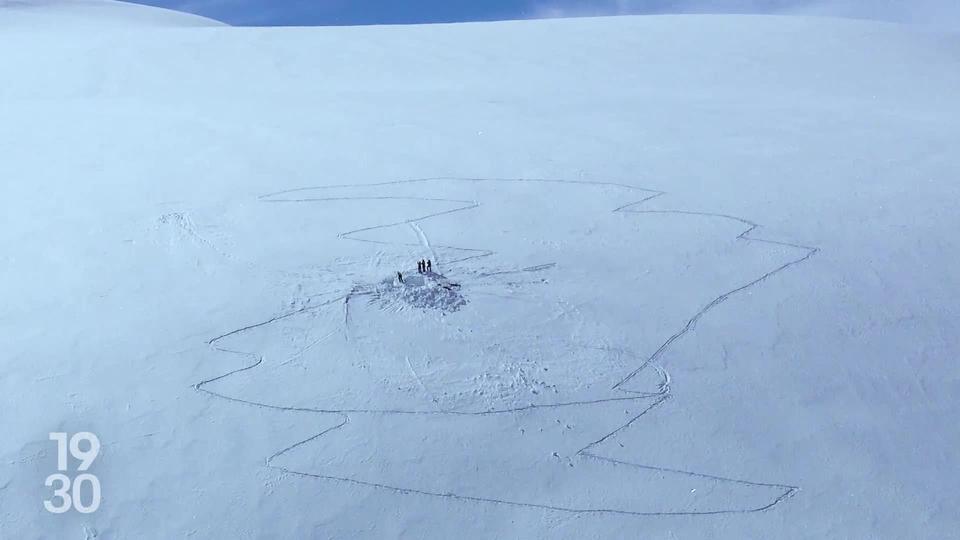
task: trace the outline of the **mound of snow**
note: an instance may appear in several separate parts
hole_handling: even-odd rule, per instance
[[[97,27],[180,27],[220,26],[225,24],[214,20],[199,16],[166,9],[110,0],[0,0],[0,27],[30,29],[53,26],[58,28]]]

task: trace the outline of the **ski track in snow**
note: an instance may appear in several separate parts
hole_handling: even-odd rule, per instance
[[[725,214],[676,210],[644,210],[637,207],[667,193],[619,183],[553,179],[522,179],[438,177],[412,179],[360,185],[338,185],[298,188],[262,195],[259,200],[271,203],[303,203],[345,200],[399,200],[441,202],[457,204],[455,208],[391,223],[362,228],[340,233],[339,238],[377,244],[422,246],[433,254],[434,265],[457,263],[492,255],[494,251],[451,246],[432,246],[418,223],[435,217],[472,210],[481,204],[476,201],[450,199],[394,196],[372,197],[308,197],[281,199],[275,197],[340,188],[376,187],[437,181],[452,182],[534,182],[608,186],[646,193],[641,199],[613,209],[613,213],[690,215],[729,220],[742,224],[745,228],[736,238],[741,241],[761,243],[800,250],[802,255],[740,286],[719,295],[696,312],[633,371],[614,384],[612,388],[629,395],[616,398],[519,407],[475,412],[354,409],[330,409],[280,406],[237,398],[205,389],[207,385],[260,366],[265,358],[254,353],[228,349],[217,344],[224,339],[297,315],[343,302],[345,328],[349,339],[350,316],[349,305],[353,297],[372,294],[358,287],[325,302],[280,314],[261,322],[233,330],[209,340],[208,344],[214,351],[237,355],[252,361],[248,365],[196,383],[193,388],[198,392],[232,402],[279,411],[340,415],[340,423],[266,457],[266,467],[294,476],[336,481],[388,490],[401,494],[412,494],[444,498],[473,503],[490,503],[584,514],[613,514],[643,516],[679,516],[753,513],[771,509],[798,492],[801,487],[787,484],[758,482],[712,475],[691,471],[629,463],[594,454],[591,450],[627,428],[671,398],[670,376],[657,362],[677,341],[695,329],[697,322],[714,308],[732,296],[746,290],[791,267],[806,261],[818,252],[819,248],[755,237],[753,233],[761,226],[744,218]],[[576,456],[629,467],[757,487],[775,488],[783,492],[767,504],[757,507],[703,511],[649,512],[612,509],[582,509],[413,489],[350,478],[299,471],[272,463],[278,458],[349,424],[350,414],[447,415],[477,416],[514,413],[530,409],[570,407],[656,397],[652,403],[621,426],[579,450]],[[359,238],[355,234],[408,224],[419,236],[420,244],[406,244]],[[647,368],[656,369],[663,381],[657,393],[626,390],[623,386]],[[435,247],[464,252],[464,257],[449,261],[440,261],[436,254]],[[518,272],[538,271],[553,267],[555,262],[522,269]],[[423,387],[423,382],[408,362],[408,367]],[[513,272],[494,272],[479,275],[483,277]]]

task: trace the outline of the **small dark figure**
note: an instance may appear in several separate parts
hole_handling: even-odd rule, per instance
[[[418,261],[418,271],[419,273],[423,273],[425,270],[425,264],[423,260],[419,260],[421,261]]]
[[[397,274],[398,279],[401,284],[403,283],[403,280],[402,273],[398,271]]]
[[[428,272],[432,272],[432,264],[430,260],[428,259],[426,262],[426,271]]]

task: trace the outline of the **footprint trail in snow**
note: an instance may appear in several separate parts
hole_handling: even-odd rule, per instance
[[[757,224],[735,216],[654,208],[663,192],[610,183],[560,180],[433,178],[365,185],[304,188],[262,196],[262,202],[316,212],[344,202],[397,205],[394,214],[338,234],[342,240],[369,245],[372,260],[382,268],[382,279],[349,283],[316,301],[209,340],[213,350],[243,359],[239,368],[195,384],[201,393],[251,406],[318,415],[326,425],[324,431],[267,456],[267,465],[293,475],[363,485],[408,494],[579,512],[661,515],[744,513],[770,509],[800,489],[784,483],[742,479],[635,462],[616,445],[618,432],[643,428],[642,420],[671,398],[670,377],[659,360],[680,339],[693,339],[696,323],[731,296],[747,290],[812,256],[818,249],[756,237]],[[556,216],[530,213],[530,201],[550,197]],[[421,275],[409,266],[422,258],[434,261],[434,274]],[[408,277],[402,286],[393,277],[397,267]]]

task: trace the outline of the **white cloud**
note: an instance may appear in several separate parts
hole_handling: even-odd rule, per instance
[[[654,13],[746,13],[819,15],[874,19],[896,22],[926,25],[942,28],[960,29],[960,0],[645,0],[613,0],[601,4],[593,3],[591,7],[562,0],[545,0],[535,5],[533,15],[539,17],[560,17]]]
[[[960,27],[960,0],[877,0],[873,1],[853,0],[819,0],[812,2],[807,2],[788,11],[799,13],[877,19],[897,22],[955,28]]]

